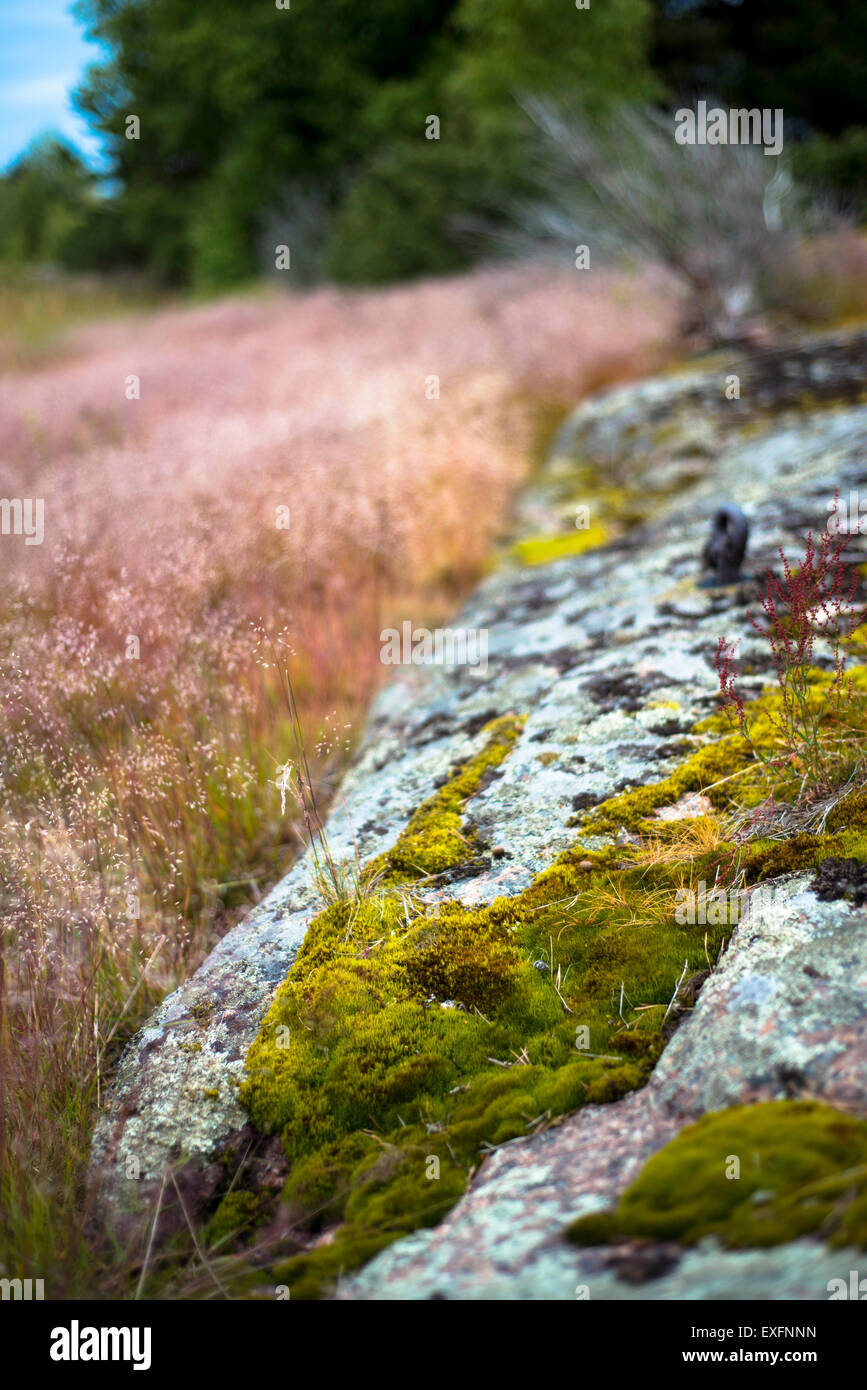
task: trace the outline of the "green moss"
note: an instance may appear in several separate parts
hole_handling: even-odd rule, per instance
[[[612,1243],[617,1239],[618,1231],[616,1213],[611,1210],[603,1210],[589,1213],[571,1224],[565,1232],[567,1238],[578,1244],[586,1246],[596,1246]]]
[[[259,1224],[267,1217],[269,1204],[267,1194],[235,1189],[223,1198],[208,1226],[207,1233],[208,1244],[227,1246]]]
[[[867,786],[850,793],[839,801],[837,805],[829,815],[826,822],[827,830],[832,833],[849,830],[867,830]]]
[[[651,830],[658,833],[659,822],[647,823],[651,813],[660,807],[672,804],[685,794],[705,791],[713,805],[721,808],[727,805],[730,797],[730,784],[716,785],[733,774],[748,769],[753,761],[752,753],[746,740],[735,734],[728,734],[694,751],[677,770],[665,779],[607,799],[588,813],[576,817],[572,823],[580,826],[582,836],[613,835],[622,827],[635,832]],[[756,767],[753,775],[756,780],[761,776],[761,769]],[[748,774],[738,780],[741,792]],[[706,731],[707,720],[697,730]]]
[[[352,914],[346,905],[332,907],[315,920],[248,1056],[242,1099],[258,1129],[280,1134],[293,1166],[285,1194],[302,1225],[332,1227],[334,1240],[280,1266],[278,1282],[289,1282],[295,1298],[321,1293],[340,1269],[350,1270],[398,1235],[442,1218],[461,1194],[484,1149],[506,1142],[585,1104],[612,1101],[643,1084],[661,1051],[661,1021],[686,958],[698,969],[705,964],[705,927],[681,927],[674,922],[675,873],[664,865],[650,875],[621,875],[636,895],[651,884],[670,899],[671,911],[652,926],[636,926],[627,893],[621,906],[599,910],[605,856],[595,856],[593,872],[578,870],[577,849],[562,856],[521,895],[472,910],[452,901],[420,913],[407,925],[399,897],[384,896]],[[719,944],[711,929],[706,947],[713,952]]]
[[[453,900],[425,907],[403,890],[420,876],[455,869],[478,851],[462,824],[463,808],[514,746],[522,721],[510,716],[488,724],[486,744],[419,808],[392,848],[373,862],[380,888],[362,903],[334,903],[315,918],[249,1052],[241,1099],[259,1130],[279,1135],[292,1166],[284,1193],[298,1231],[328,1231],[329,1240],[278,1265],[273,1278],[290,1285],[293,1297],[315,1297],[400,1235],[440,1220],[459,1198],[484,1152],[590,1103],[608,1103],[643,1085],[662,1050],[665,1013],[686,960],[689,974],[716,958],[726,926],[677,923],[678,890],[714,875],[725,845],[682,862],[617,867],[624,851],[613,844],[589,852],[580,841],[560,855],[520,895],[470,909]],[[763,773],[746,741],[715,715],[696,726],[698,734],[715,735],[663,781],[608,800],[581,819],[582,832],[612,837],[622,824],[666,840],[685,829],[651,819],[651,811],[692,791],[705,791],[719,810],[763,797]],[[830,816],[828,834],[757,843],[746,849],[748,882],[838,853],[863,853],[867,811],[855,793]]]
[[[405,881],[425,875],[441,873],[458,865],[472,855],[472,840],[461,832],[461,817],[465,802],[480,790],[486,777],[501,764],[513,747],[524,722],[515,716],[505,716],[489,723],[484,730],[488,737],[484,748],[471,759],[417,810],[391,850],[374,860],[371,867],[373,873],[383,875],[389,884]]]
[[[593,1245],[634,1238],[678,1241],[688,1246],[712,1234],[726,1247],[760,1247],[777,1245],[815,1232],[832,1246],[854,1245],[867,1248],[867,1122],[814,1101],[773,1101],[711,1114],[683,1131],[649,1161],[612,1211],[591,1214],[573,1223],[566,1234],[577,1243]]]

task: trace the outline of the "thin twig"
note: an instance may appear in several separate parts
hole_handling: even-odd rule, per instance
[[[677,983],[676,987],[662,1021],[664,1025],[669,1013],[674,1005],[688,967],[688,958],[685,962],[681,975]]]

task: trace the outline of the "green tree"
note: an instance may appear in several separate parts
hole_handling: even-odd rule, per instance
[[[782,108],[788,121],[797,127],[836,136],[849,126],[865,125],[865,95],[867,91],[867,9],[862,0],[764,0],[734,4],[732,0],[654,0],[654,14],[652,58],[655,68],[673,95],[716,94],[736,106]]]
[[[9,262],[60,263],[64,258],[64,248],[84,222],[95,179],[73,150],[63,142],[51,137],[35,143],[0,180],[0,259]]]
[[[318,181],[332,203],[339,195],[341,173],[365,154],[360,142],[364,112],[381,85],[414,74],[453,7],[453,0],[379,0],[360,13],[355,0],[293,0],[290,11],[242,0],[214,0],[205,7],[197,0],[82,0],[77,9],[92,35],[109,44],[112,59],[89,70],[77,103],[106,138],[131,234],[155,270],[166,278],[228,284],[257,272],[256,235],[265,213],[298,177]],[[140,139],[128,139],[127,117],[139,117]]]
[[[91,69],[78,97],[80,107],[107,139],[127,236],[145,261],[163,278],[217,286],[236,282],[257,272],[262,259],[264,229],[293,245],[293,200],[304,190],[304,208],[319,208],[319,231],[302,255],[341,278],[371,281],[452,268],[476,254],[466,229],[498,217],[521,183],[520,137],[522,117],[514,96],[523,90],[574,95],[600,104],[618,96],[648,97],[655,89],[644,58],[650,0],[615,0],[581,11],[569,0],[372,0],[361,9],[354,0],[292,0],[290,10],[235,0],[80,0],[78,10],[92,34],[110,46],[111,59]],[[425,139],[426,117],[434,113],[442,123],[440,141]],[[129,138],[129,116],[140,121],[139,139]]]
[[[366,282],[460,267],[490,249],[498,229],[508,224],[514,205],[530,193],[528,149],[529,123],[518,101],[524,94],[547,96],[600,113],[621,100],[646,101],[661,93],[644,57],[651,11],[645,0],[611,0],[605,5],[583,10],[561,0],[462,0],[452,19],[453,46],[415,80],[372,107],[367,124],[367,157],[335,219],[330,265],[339,277]],[[439,117],[439,140],[427,139],[426,117]]]

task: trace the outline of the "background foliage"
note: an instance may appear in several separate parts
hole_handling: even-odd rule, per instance
[[[867,11],[855,0],[767,0],[760,6],[715,0],[612,0],[581,10],[561,0],[374,0],[362,10],[350,0],[292,0],[291,9],[234,0],[79,0],[78,17],[111,54],[87,73],[76,100],[105,141],[109,168],[97,179],[69,148],[51,139],[28,151],[0,183],[0,261],[51,263],[75,270],[137,267],[158,282],[212,290],[244,282],[273,267],[276,244],[290,245],[295,280],[375,283],[458,269],[491,252],[491,241],[529,191],[528,122],[515,97],[528,94],[599,112],[618,102],[668,102],[711,93],[730,103],[784,108],[788,138],[798,140],[798,169],[809,183],[834,188],[857,213],[865,206]],[[126,139],[126,117],[139,116],[141,139]],[[424,137],[429,115],[440,119],[441,139]]]

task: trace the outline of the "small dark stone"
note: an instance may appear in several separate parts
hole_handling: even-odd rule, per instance
[[[749,532],[749,524],[741,508],[731,502],[718,507],[711,522],[711,533],[702,553],[702,565],[713,572],[710,583],[717,585],[730,585],[740,582],[740,572],[746,549]]]
[[[692,744],[684,739],[663,743],[647,755],[652,758],[658,760],[673,758],[682,758],[692,752]]]

